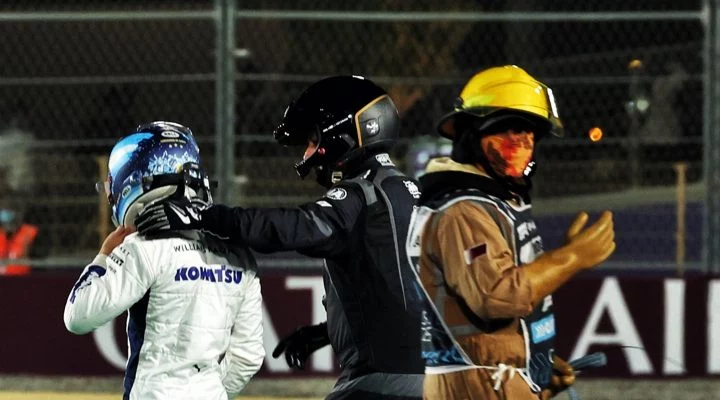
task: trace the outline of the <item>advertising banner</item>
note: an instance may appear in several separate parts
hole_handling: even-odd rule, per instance
[[[608,366],[586,374],[599,377],[644,377],[648,378],[701,377],[720,374],[720,280],[703,277],[679,279],[648,275],[628,276],[589,275],[577,277],[554,295],[554,306],[556,311],[557,353],[562,357],[570,360],[595,351],[605,351],[608,357]],[[124,314],[89,335],[77,336],[65,331],[62,315],[68,293],[80,273],[72,272],[34,272],[26,277],[0,277],[0,295],[3,300],[0,315],[4,328],[0,334],[0,374],[81,375],[114,375],[124,370],[127,351]],[[317,274],[267,272],[262,275],[262,288],[264,299],[264,338],[267,354],[260,376],[266,377],[309,376],[334,376],[338,370],[330,348],[324,348],[314,354],[304,371],[290,371],[283,358],[273,359],[270,354],[280,339],[301,325],[318,323],[326,320],[322,302],[324,291],[321,275]]]

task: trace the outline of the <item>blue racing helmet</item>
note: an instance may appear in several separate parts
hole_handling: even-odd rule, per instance
[[[121,138],[114,146],[109,157],[108,176],[105,182],[99,182],[96,189],[104,191],[112,208],[112,219],[116,226],[121,224],[134,227],[134,220],[138,213],[148,202],[173,195],[192,197],[203,196],[205,201],[211,201],[209,180],[200,166],[199,148],[190,129],[182,125],[172,122],[159,121],[138,126],[134,132]]]

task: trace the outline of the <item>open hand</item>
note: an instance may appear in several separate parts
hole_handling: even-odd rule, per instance
[[[580,213],[575,219],[566,233],[566,245],[559,249],[573,256],[580,267],[585,268],[591,268],[605,261],[614,251],[616,247],[613,219],[611,211],[604,211],[598,220],[589,227],[585,227],[588,220],[588,214],[584,212]]]

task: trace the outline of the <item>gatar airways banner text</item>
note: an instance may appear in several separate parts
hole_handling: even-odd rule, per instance
[[[608,356],[608,365],[602,369],[587,371],[586,375],[600,377],[701,377],[720,374],[720,279],[702,277],[681,279],[652,276],[588,276],[577,277],[554,296],[557,335],[556,350],[562,358],[573,359],[595,351],[605,351]],[[65,300],[79,273],[63,271],[59,272],[37,272],[25,277],[0,277],[0,291],[4,304],[0,309],[0,317],[5,325],[0,334],[0,374],[79,375],[111,375],[121,373],[126,362],[125,314],[90,335],[76,336],[65,331],[62,316]],[[321,303],[324,292],[322,277],[318,274],[266,272],[262,276],[265,315],[264,336],[267,355],[260,377],[310,376],[334,376],[339,371],[329,346],[315,353],[304,371],[290,371],[283,358],[273,359],[270,355],[278,340],[301,325],[325,321],[325,311]]]

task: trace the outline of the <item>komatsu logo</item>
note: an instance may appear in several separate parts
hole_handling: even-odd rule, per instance
[[[231,283],[240,284],[242,277],[242,271],[231,269],[224,265],[223,265],[218,268],[200,267],[193,266],[189,267],[181,267],[176,270],[175,281],[192,281],[201,280],[219,283]]]

